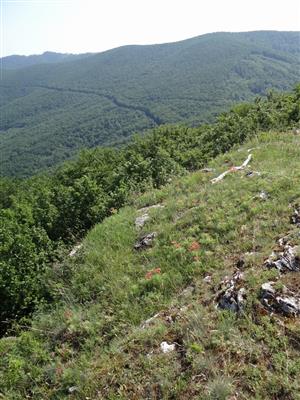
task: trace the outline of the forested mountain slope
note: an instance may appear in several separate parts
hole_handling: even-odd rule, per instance
[[[90,54],[69,54],[59,53],[47,51],[40,55],[33,55],[27,56],[13,55],[1,58],[1,65],[3,69],[11,69],[13,70],[27,67],[38,64],[43,64],[63,62],[69,61],[77,59],[84,58]]]
[[[1,120],[0,145],[2,174],[25,176],[54,165],[74,155],[79,148],[121,143],[135,132],[142,132],[159,124],[179,122],[194,125],[207,121],[212,121],[218,112],[229,108],[234,102],[247,100],[264,93],[268,88],[283,89],[291,88],[299,79],[299,32],[267,32],[219,33],[204,35],[180,42],[159,45],[139,46],[126,46],[72,61],[49,64],[41,64],[13,71],[4,70],[0,86],[0,106]]]

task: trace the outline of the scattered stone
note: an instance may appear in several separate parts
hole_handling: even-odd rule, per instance
[[[150,221],[150,216],[146,213],[136,218],[135,223],[136,228],[137,228],[141,229],[145,224],[149,219]]]
[[[188,306],[184,305],[186,306],[182,306],[180,309],[180,312],[183,313],[187,312],[188,310]]]
[[[245,252],[244,255],[246,258],[249,257],[253,257],[258,255],[260,253],[256,251],[248,251],[250,252]]]
[[[212,279],[213,278],[209,275],[203,278],[203,282],[207,283],[211,283]]]
[[[213,168],[204,168],[200,170],[201,172],[210,173],[215,171],[215,169]]]
[[[300,299],[296,299],[295,297],[287,297],[281,298],[283,297],[277,297],[276,299],[281,310],[285,315],[295,316],[300,315]]]
[[[280,313],[286,316],[300,316],[300,298],[290,291],[284,286],[279,290],[281,291],[275,289],[274,286],[275,282],[265,282],[261,287],[261,302],[269,311],[274,312]],[[284,294],[284,297],[281,295]]]
[[[268,282],[264,283],[261,287],[261,288],[265,296],[275,295],[275,291],[273,287],[272,288],[272,284],[275,282]]]
[[[166,207],[165,206],[161,204],[157,204],[155,205],[144,207],[138,210],[138,212],[142,212],[143,213],[147,212],[152,209],[162,208]]]
[[[78,251],[82,246],[82,244],[79,244],[75,246],[74,247],[69,254],[70,257],[74,257]]]
[[[165,319],[165,322],[169,323],[167,324],[172,324],[174,321],[172,316],[168,315],[166,315],[164,319]]]
[[[175,344],[173,343],[174,344],[169,344],[165,341],[163,341],[160,345],[160,347],[163,353],[167,353],[171,352],[175,350]]]
[[[290,244],[286,244],[283,251],[278,253],[274,252],[270,255],[270,257],[266,260],[265,265],[269,268],[277,268],[280,272],[284,273],[289,272],[300,272],[300,246],[296,246],[292,247]],[[280,246],[284,245],[284,240],[278,242],[282,245]]]
[[[180,294],[180,297],[190,297],[195,291],[195,287],[191,285],[189,286],[188,286],[184,289],[183,290]]]
[[[243,311],[243,307],[245,302],[246,294],[246,290],[242,287],[243,277],[243,272],[237,271],[231,278],[227,277],[221,282],[220,286],[220,290],[216,297],[217,307],[223,309],[231,310],[231,311],[239,313]]]
[[[251,178],[257,176],[261,176],[261,173],[257,171],[249,171],[244,175],[247,177]]]
[[[291,217],[290,220],[291,223],[295,225],[300,227],[300,207],[297,207],[294,211],[294,212]]]
[[[269,196],[268,195],[265,191],[261,191],[259,195],[259,198],[263,200],[267,200]]]
[[[241,312],[243,307],[243,303],[244,303],[246,292],[244,288],[237,290],[236,291],[234,287],[227,289],[226,291],[220,298],[218,304],[218,308],[229,310],[235,312]]]
[[[235,265],[239,270],[244,269],[246,263],[244,258],[239,258],[236,263]]]
[[[157,234],[155,231],[144,236],[134,245],[134,249],[137,250],[143,250],[143,249],[151,247],[153,243],[154,238],[158,235]]]
[[[261,285],[261,301],[264,306],[268,309],[272,311],[272,302],[276,301],[276,291],[273,287],[273,285],[276,283],[272,281],[271,282],[267,282]]]
[[[282,237],[284,238],[280,238],[278,241],[279,246],[284,247],[288,242],[288,238],[286,237]],[[271,254],[275,254],[274,252]]]
[[[154,352],[152,349],[149,353],[147,353],[146,357],[149,358],[151,358]]]
[[[242,311],[242,306],[243,306],[246,295],[246,289],[244,288],[240,288],[237,293],[237,305],[239,309],[238,310],[238,311]]]
[[[70,387],[68,389],[68,393],[71,394],[78,390],[79,389],[75,386]]]
[[[300,129],[294,128],[293,129],[293,134],[295,135],[299,135],[300,133]]]
[[[139,216],[135,219],[135,225],[137,229],[141,229],[145,224],[146,222],[150,220],[150,217],[148,213],[149,210],[157,208],[164,208],[165,206],[161,204],[158,204],[154,205],[142,208],[137,211],[143,214]]]

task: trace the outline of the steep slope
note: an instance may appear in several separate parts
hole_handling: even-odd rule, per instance
[[[175,43],[146,46],[126,46],[66,63],[38,65],[17,71],[4,71],[1,83],[0,106],[1,120],[0,143],[2,174],[24,176],[46,168],[72,156],[80,147],[91,147],[101,144],[108,145],[123,141],[136,131],[141,132],[159,124],[182,122],[192,125],[212,120],[218,112],[227,109],[233,102],[246,100],[265,93],[267,88],[288,89],[299,80],[299,32],[251,32],[247,33],[222,33],[210,34]],[[36,157],[33,163],[32,154]]]
[[[299,399],[299,359],[300,327],[299,254],[294,257],[295,270],[279,272],[274,263],[289,246],[294,249],[299,245],[299,223],[300,135],[290,132],[260,134],[249,142],[215,159],[206,170],[196,172],[175,180],[161,190],[154,190],[132,201],[130,205],[95,227],[87,236],[80,250],[62,264],[54,267],[55,289],[60,300],[55,309],[36,314],[32,328],[17,337],[8,337],[0,340],[0,391],[5,399],[120,399],[291,399]],[[279,299],[292,298],[296,305],[292,313],[279,306]],[[231,172],[214,185],[211,180],[227,169]],[[252,161],[242,170],[231,168],[244,162],[252,154]],[[271,292],[266,296],[262,285],[270,282]],[[153,232],[152,237],[141,243],[140,239]],[[273,250],[273,259],[266,263]]]

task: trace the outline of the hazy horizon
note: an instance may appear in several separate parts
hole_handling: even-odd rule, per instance
[[[0,57],[5,57],[11,55],[38,55],[48,51],[52,52],[76,54],[89,53],[97,53],[127,45],[145,45],[175,42],[210,33],[223,32],[272,31],[300,31],[300,4],[295,0],[279,1],[275,3],[270,0],[241,2],[237,0],[200,2],[195,0],[176,1],[166,0],[162,3],[158,0],[149,1],[131,0],[124,1],[118,0],[102,1],[86,0],[0,0],[1,26],[1,48]]]
[[[8,56],[3,56],[3,58],[13,56],[24,56],[22,57],[38,56],[42,55],[46,53],[67,54],[73,55],[88,54],[95,54],[104,52],[116,49],[117,48],[129,46],[149,46],[154,45],[167,44],[179,42],[187,40],[206,35],[218,33],[232,33],[255,32],[260,32],[258,31],[267,32],[272,32],[269,30],[262,30],[250,31],[246,30],[248,31],[224,31],[208,32],[203,34],[177,40],[172,42],[152,43],[141,44],[129,43],[124,44],[120,46],[115,47],[100,51],[90,52],[82,52],[78,53],[64,52],[63,53],[49,49],[46,49],[40,53],[24,54],[16,54],[18,53],[7,55]],[[272,30],[274,32],[296,32],[294,33],[300,32],[300,28],[299,30],[290,31]]]

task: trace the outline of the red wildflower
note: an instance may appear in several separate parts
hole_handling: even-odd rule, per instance
[[[176,249],[181,248],[181,244],[175,241],[173,241],[171,242]]]
[[[200,244],[196,241],[195,241],[190,245],[189,249],[191,252],[194,251],[196,251],[200,249]]]
[[[154,276],[152,275],[159,274],[161,273],[161,268],[157,268],[153,269],[147,272],[145,276],[145,279],[149,280]]]
[[[64,313],[64,317],[66,320],[70,319],[73,315],[72,311],[70,310],[66,310]]]

